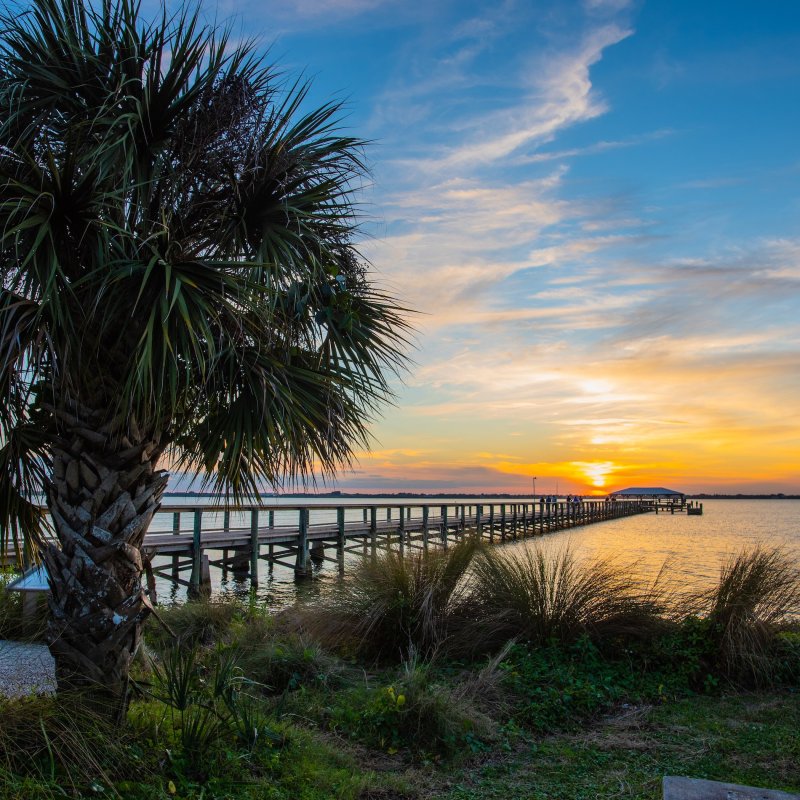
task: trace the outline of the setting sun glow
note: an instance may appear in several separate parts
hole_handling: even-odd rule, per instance
[[[605,487],[609,475],[615,467],[612,462],[602,462],[604,463],[584,464],[575,464],[589,482],[592,487],[599,488]]]

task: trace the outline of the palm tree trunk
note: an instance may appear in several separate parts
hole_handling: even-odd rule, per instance
[[[120,717],[127,707],[127,691],[130,666],[140,642],[142,625],[153,607],[142,584],[143,560],[141,549],[144,535],[159,505],[167,480],[167,472],[155,469],[161,450],[158,435],[138,433],[135,422],[126,424],[127,435],[121,436],[107,420],[107,412],[80,412],[54,410],[59,423],[62,444],[53,448],[53,480],[48,492],[48,504],[60,546],[51,543],[44,556],[51,586],[48,642],[56,663],[58,690],[81,690],[93,706]]]

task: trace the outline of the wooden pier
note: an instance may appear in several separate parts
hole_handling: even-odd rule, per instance
[[[638,501],[612,502],[597,500],[577,502],[543,501],[441,504],[413,502],[315,505],[307,504],[224,507],[163,505],[158,514],[163,529],[164,515],[171,515],[171,530],[147,533],[142,547],[150,562],[149,579],[154,592],[156,576],[187,587],[191,593],[199,593],[210,586],[210,568],[215,567],[258,585],[260,563],[288,568],[298,579],[310,576],[314,567],[330,562],[343,574],[347,554],[373,555],[379,548],[395,548],[402,552],[413,549],[444,548],[470,534],[492,543],[514,541],[552,532],[653,511],[652,505]]]
[[[703,514],[703,503],[690,500],[685,500],[681,503],[669,502],[653,502],[649,503],[650,507],[656,514],[663,513],[675,514],[676,513],[686,513],[687,515],[700,516]]]

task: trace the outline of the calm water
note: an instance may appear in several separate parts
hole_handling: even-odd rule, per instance
[[[646,514],[557,533],[550,537],[547,546],[560,545],[567,540],[579,551],[591,557],[614,557],[622,564],[636,563],[639,571],[645,574],[654,574],[668,561],[671,571],[681,575],[691,584],[704,584],[717,578],[721,562],[731,554],[760,543],[766,546],[781,546],[800,563],[800,500],[703,500],[704,513],[701,517],[682,514]]]
[[[678,575],[687,586],[696,587],[706,585],[716,578],[722,561],[731,554],[759,543],[769,546],[781,546],[800,563],[800,500],[705,500],[703,516],[648,514],[610,521],[535,538],[536,545],[546,548],[561,548],[568,544],[579,554],[588,558],[613,557],[622,569],[635,563],[635,569],[645,575],[654,575],[667,561],[671,573]],[[292,602],[299,594],[315,596],[337,579],[334,565],[328,563],[315,573],[316,578],[297,587],[292,571],[276,566],[271,574],[263,561],[260,565],[260,584],[255,591],[255,599],[273,608]],[[212,567],[212,591],[215,596],[250,597],[250,580],[236,581],[229,575],[224,580],[220,570]],[[158,591],[161,602],[185,598],[185,590],[159,580]],[[276,512],[275,525],[296,523],[296,511]],[[335,519],[335,512],[320,510],[311,512],[311,524]],[[171,526],[171,516],[162,515],[154,521],[153,529],[169,530]],[[360,519],[359,501],[344,499],[353,508],[347,512],[347,519]],[[420,516],[412,502],[370,498],[371,502],[388,502],[412,506],[412,517]],[[298,500],[282,499],[278,502],[289,506]],[[185,515],[180,527],[190,525],[189,515]],[[442,504],[478,501],[442,500]],[[514,543],[503,546],[512,549],[525,545]],[[318,505],[330,504],[330,499],[319,500]],[[304,498],[303,503],[315,503]]]

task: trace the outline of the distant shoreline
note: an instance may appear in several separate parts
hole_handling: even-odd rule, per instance
[[[514,499],[531,499],[531,494],[489,493],[423,493],[401,492],[369,493],[350,493],[334,491],[322,493],[301,492],[280,494],[268,493],[263,494],[263,498],[281,498],[292,499],[296,498],[353,499],[371,498],[426,499],[479,499],[483,498]],[[800,495],[779,493],[769,494],[718,494],[701,493],[685,495],[689,499],[716,499],[749,500],[759,499],[774,500],[795,500],[800,499]],[[217,496],[212,493],[190,492],[165,492],[164,497],[174,497],[212,498]],[[587,498],[595,497],[600,498],[604,495],[583,495]],[[545,495],[538,494],[539,499]]]

